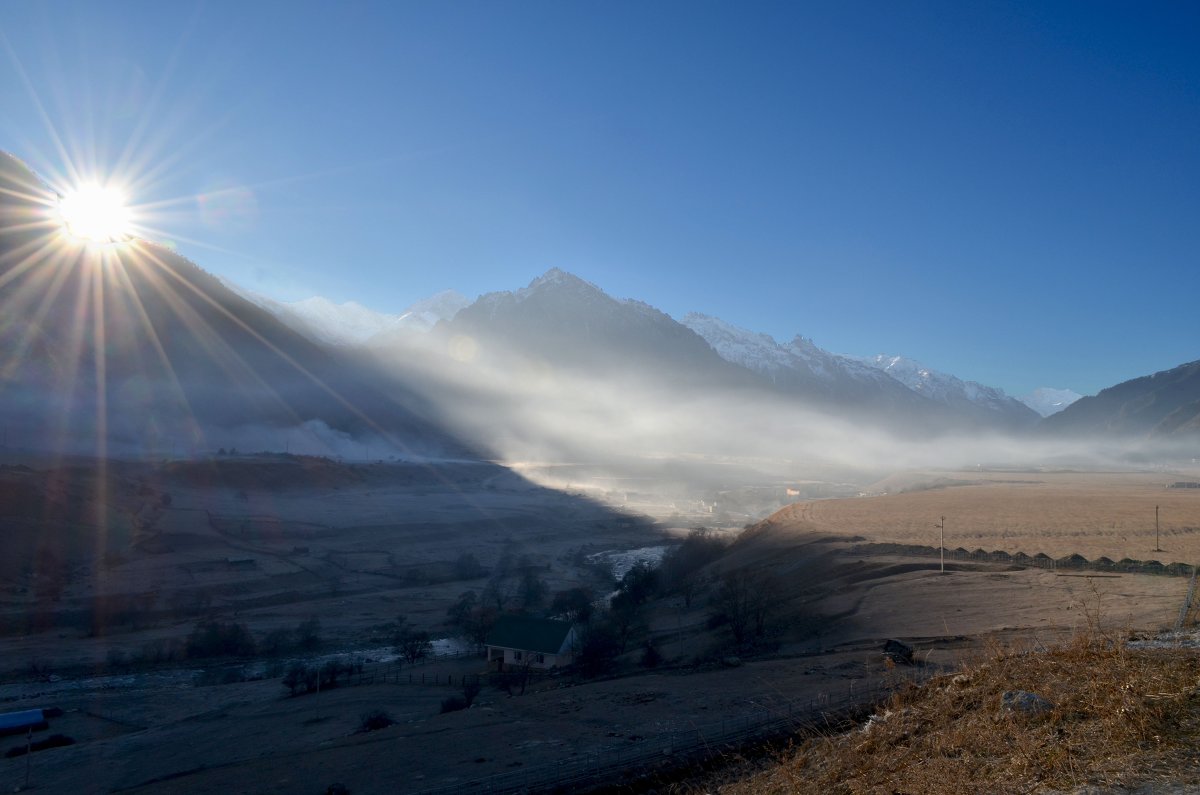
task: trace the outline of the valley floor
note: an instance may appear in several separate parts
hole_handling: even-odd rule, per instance
[[[1172,626],[1189,588],[1186,576],[1055,571],[994,562],[951,561],[942,575],[936,558],[874,553],[869,543],[929,543],[937,516],[947,515],[947,545],[1016,551],[1146,558],[1146,528],[1133,526],[1156,501],[1171,510],[1163,547],[1189,557],[1200,520],[1182,494],[1164,493],[1163,476],[1054,474],[955,475],[963,484],[910,480],[905,493],[869,498],[798,503],[744,533],[699,579],[704,585],[690,607],[672,594],[651,601],[643,620],[665,663],[653,672],[639,667],[637,648],[620,658],[616,676],[592,681],[565,676],[536,681],[517,695],[486,686],[472,709],[440,714],[441,701],[460,692],[459,685],[369,681],[292,698],[277,678],[220,685],[222,670],[196,676],[197,662],[103,682],[86,678],[114,652],[134,652],[158,638],[178,638],[206,613],[244,622],[258,635],[318,615],[329,648],[348,649],[387,646],[386,625],[402,613],[419,626],[438,628],[458,593],[486,582],[453,572],[457,554],[471,548],[488,570],[515,558],[543,573],[552,591],[588,580],[588,554],[664,543],[668,528],[588,500],[542,489],[494,466],[401,471],[316,464],[270,483],[230,466],[180,473],[111,472],[116,488],[100,501],[87,475],[55,479],[33,471],[6,471],[0,480],[32,490],[34,506],[56,505],[88,517],[103,503],[112,549],[84,547],[55,601],[38,596],[39,580],[11,570],[0,607],[8,682],[0,685],[0,711],[60,707],[50,731],[74,737],[76,744],[32,755],[31,781],[43,792],[108,791],[161,792],[321,792],[337,781],[354,793],[460,791],[502,782],[546,785],[589,760],[633,764],[675,752],[730,725],[766,726],[784,715],[802,721],[870,694],[901,676],[879,653],[886,638],[901,638],[915,646],[918,676],[954,671],[965,661],[1003,649],[1040,649],[1100,627],[1116,633]],[[774,585],[771,643],[747,654],[732,648],[727,629],[709,624],[711,594],[724,571],[768,573]],[[98,599],[148,591],[155,595],[142,617],[103,625],[76,623]],[[401,670],[437,679],[482,673],[483,660],[469,657]],[[25,758],[0,759],[0,787],[22,784]],[[51,661],[61,681],[37,683],[27,673],[27,662]],[[363,715],[385,710],[397,724],[360,734]],[[1073,511],[1048,511],[1059,498],[1069,500]]]
[[[821,710],[900,676],[878,653],[885,638],[899,635],[915,645],[919,675],[955,670],[961,661],[1000,647],[1035,648],[1086,631],[1093,599],[1104,613],[1100,619],[1110,627],[1160,626],[1171,622],[1186,589],[1186,579],[1140,575],[1097,580],[1059,576],[1039,569],[1013,571],[997,566],[964,566],[940,576],[933,561],[889,557],[862,561],[830,553],[838,575],[822,585],[821,612],[842,615],[806,641],[785,644],[775,654],[728,667],[716,661],[589,682],[560,677],[535,683],[518,696],[487,688],[470,710],[439,715],[440,700],[458,692],[457,686],[368,683],[290,699],[277,680],[200,687],[176,684],[57,694],[52,702],[66,711],[51,727],[76,738],[78,744],[35,754],[33,779],[41,791],[70,792],[86,780],[98,791],[173,792],[318,792],[337,781],[356,793],[467,789],[470,783],[520,771],[527,781],[553,781],[555,767],[587,758],[636,759],[644,750],[655,756],[695,731],[725,721],[764,721],[791,708]],[[686,627],[682,640],[662,644],[666,658],[685,658],[713,640],[704,634],[701,611],[677,619]],[[480,672],[483,661],[471,658],[410,668],[429,679]],[[398,724],[375,732],[356,733],[363,714],[378,709],[388,712]],[[11,787],[23,776],[24,759],[0,761],[0,782]],[[42,699],[31,695],[3,702],[6,710],[50,705]]]

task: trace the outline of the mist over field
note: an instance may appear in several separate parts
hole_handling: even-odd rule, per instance
[[[681,461],[716,475],[740,469],[773,478],[853,480],[863,483],[901,469],[1052,468],[1098,468],[1152,466],[1192,459],[1197,448],[1187,440],[1048,434],[1035,429],[1009,433],[985,429],[932,431],[891,427],[881,418],[851,419],[786,396],[725,384],[678,390],[661,383],[653,373],[634,369],[591,372],[576,368],[559,368],[513,351],[481,350],[481,343],[432,338],[416,340],[378,356],[381,368],[402,366],[445,423],[507,463],[586,463],[613,472],[644,469],[646,462]],[[441,354],[465,347],[472,352],[468,359]]]

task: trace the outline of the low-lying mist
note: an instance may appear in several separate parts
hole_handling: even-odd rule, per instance
[[[1005,433],[987,429],[933,431],[906,426],[903,417],[837,415],[806,406],[799,399],[758,389],[724,386],[679,388],[657,373],[626,370],[603,372],[554,365],[475,342],[431,338],[380,353],[381,365],[421,388],[441,421],[508,464],[551,471],[551,464],[586,465],[592,473],[631,477],[684,475],[697,484],[763,479],[869,482],[896,471],[911,469],[1046,468],[1107,469],[1152,466],[1193,459],[1197,450],[1185,443],[1059,437],[1037,432]],[[566,475],[558,481],[578,484],[580,478]]]
[[[1185,442],[1070,438],[1038,432],[1004,433],[982,428],[932,429],[899,416],[812,408],[796,397],[736,383],[705,384],[641,367],[555,365],[477,340],[419,334],[374,350],[369,357],[346,353],[340,365],[357,385],[373,369],[380,394],[409,417],[409,425],[395,425],[374,405],[356,405],[353,391],[341,396],[353,423],[299,411],[243,411],[248,387],[233,395],[225,390],[188,386],[189,404],[173,398],[179,387],[145,380],[110,386],[102,402],[92,384],[77,384],[73,395],[10,387],[0,398],[5,419],[3,446],[150,459],[229,452],[278,452],[362,461],[464,460],[464,451],[444,448],[423,428],[443,429],[481,457],[506,464],[540,485],[587,492],[661,512],[729,502],[735,492],[747,515],[758,515],[785,499],[854,494],[895,471],[1008,468],[1105,469],[1160,466],[1192,461],[1197,451]],[[305,406],[289,392],[297,384],[301,395],[315,388],[301,379],[291,384],[270,384],[249,404]],[[338,393],[336,372],[324,386]]]

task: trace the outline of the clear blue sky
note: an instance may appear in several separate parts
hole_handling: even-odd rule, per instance
[[[208,270],[285,300],[319,294],[392,312],[445,287],[473,294],[518,287],[553,265],[572,271],[618,296],[640,298],[677,317],[695,309],[786,340],[798,332],[835,351],[864,355],[888,351],[1019,394],[1042,384],[1088,391],[1200,357],[1200,6],[1183,3],[962,3],[525,2],[319,3],[282,2],[4,3],[0,21],[0,145],[49,175],[65,168],[51,126],[75,161],[102,172],[121,167],[137,176],[138,203],[171,200],[154,224]]]

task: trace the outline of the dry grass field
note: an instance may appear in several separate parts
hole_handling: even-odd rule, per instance
[[[919,792],[937,795],[966,792],[1176,793],[1196,792],[1200,779],[1194,749],[1200,730],[1200,707],[1195,696],[1197,661],[1193,649],[1132,649],[1099,634],[1082,634],[1064,646],[1040,653],[1001,653],[922,686],[901,691],[861,729],[805,740],[771,764],[745,778],[678,787],[676,791],[747,795],[763,793],[875,793]],[[1014,690],[1034,693],[1047,700],[1045,713],[1033,714],[1003,707],[1003,695]]]
[[[871,541],[937,546],[939,518],[945,516],[945,547],[1047,554],[1055,558],[1077,553],[1091,560],[1100,556],[1188,563],[1200,562],[1200,489],[1166,488],[1171,482],[1200,480],[1196,473],[966,472],[915,473],[882,481],[871,488],[881,496],[797,503],[774,514],[769,521],[777,527],[800,527],[843,536],[861,536]],[[1159,507],[1162,551],[1155,551],[1155,506]]]

